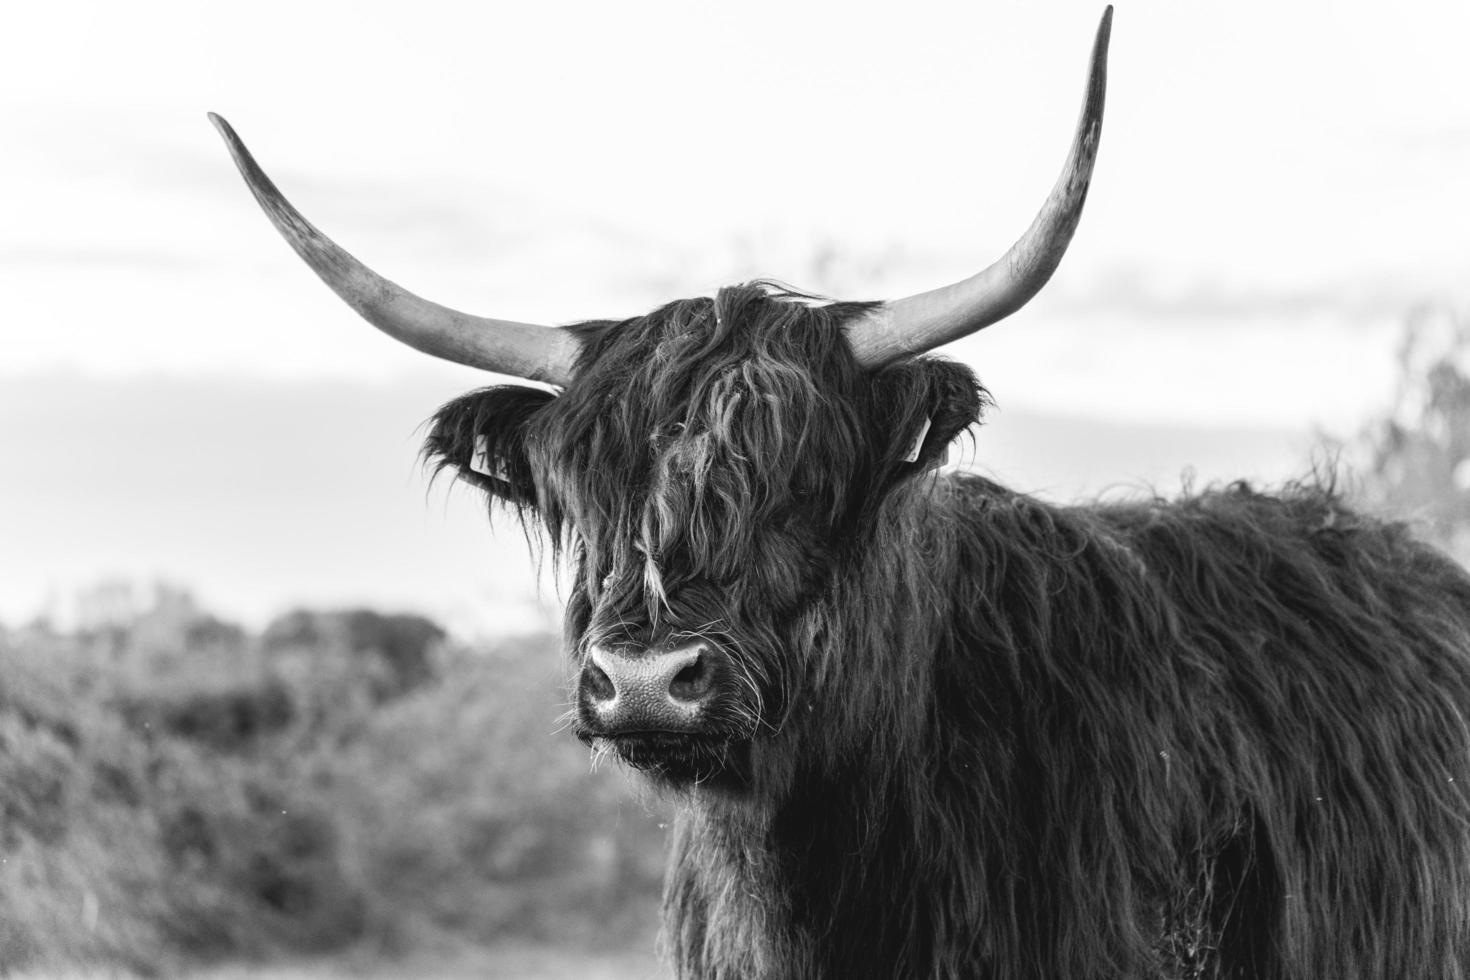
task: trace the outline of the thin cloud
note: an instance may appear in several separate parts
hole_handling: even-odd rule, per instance
[[[142,248],[116,248],[87,246],[61,247],[45,244],[29,245],[21,244],[0,248],[0,268],[22,269],[41,267],[58,267],[80,272],[102,269],[129,270],[146,273],[184,273],[197,271],[208,264],[184,250],[170,251]]]
[[[1175,287],[1149,282],[1139,275],[1114,274],[1090,288],[1064,287],[1048,296],[1051,311],[1060,314],[1112,314],[1137,320],[1166,321],[1211,325],[1224,321],[1271,319],[1290,324],[1325,316],[1353,326],[1382,323],[1386,319],[1400,319],[1424,298],[1422,286],[1401,286],[1390,273],[1366,282],[1320,284],[1300,289],[1281,289],[1253,284],[1218,281],[1198,281]]]

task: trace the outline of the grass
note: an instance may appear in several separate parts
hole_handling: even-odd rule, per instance
[[[195,975],[191,980],[390,980],[538,980],[665,980],[669,975],[651,952],[641,953],[619,951],[602,954],[585,951],[568,951],[546,946],[508,945],[466,950],[458,955],[417,956],[394,962],[325,960],[273,966],[262,969],[232,966]]]
[[[551,947],[517,944],[502,946],[467,948],[456,954],[421,954],[395,960],[367,959],[360,957],[324,957],[266,964],[233,964],[185,971],[174,975],[180,980],[486,980],[568,980],[666,980],[669,974],[652,953],[568,951]],[[114,968],[25,971],[9,974],[14,980],[136,980],[143,975]]]

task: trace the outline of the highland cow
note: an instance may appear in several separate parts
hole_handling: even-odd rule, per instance
[[[949,442],[979,418],[988,396],[969,369],[922,354],[1019,309],[1054,271],[1081,214],[1100,128],[1108,17],[1103,18],[1078,135],[1062,178],[1028,233],[994,267],[955,285],[889,303],[825,302],[767,282],[734,286],[634,318],[553,329],[468,316],[427,302],[377,276],[308,225],[269,182],[223,120],[216,120],[252,190],[290,243],[334,289],[379,328],[429,353],[553,386],[502,385],[474,392],[438,410],[426,454],[541,528],[574,575],[566,618],[581,738],[636,768],[681,801],[665,891],[665,943],[678,975],[690,978],[1434,978],[1466,977],[1470,956],[1470,577],[1394,525],[1351,512],[1328,487],[1311,482],[1268,495],[1239,484],[1174,500],[1059,506],[936,465]]]

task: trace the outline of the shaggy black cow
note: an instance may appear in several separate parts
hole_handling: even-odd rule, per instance
[[[222,120],[217,121],[252,189],[285,236],[327,282],[378,327],[430,353],[564,388],[510,385],[478,390],[439,409],[426,452],[543,528],[576,575],[566,619],[577,679],[578,735],[644,772],[683,802],[665,891],[666,943],[680,976],[696,978],[1463,978],[1470,949],[1470,579],[1397,527],[1352,512],[1318,484],[1266,495],[1238,485],[1173,501],[1057,506],[933,466],[949,441],[978,418],[987,396],[966,367],[916,355],[1018,309],[1055,269],[1082,208],[1101,119],[1105,15],[1082,120],[1064,175],[1029,233],[994,267],[954,286],[891,303],[826,303],[765,283],[735,286],[624,321],[587,322],[559,330],[471,317],[431,304],[378,277],[318,233],[283,200]]]

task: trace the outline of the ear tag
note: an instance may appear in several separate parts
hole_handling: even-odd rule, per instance
[[[904,462],[911,463],[917,461],[921,451],[924,441],[931,427],[932,419],[927,416],[923,424],[916,437],[908,453],[904,458]]]
[[[475,448],[470,460],[470,469],[475,472],[505,482],[507,477],[503,466],[497,465],[498,461],[492,459],[490,455],[486,435],[477,435],[475,442]]]

